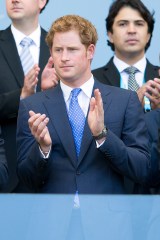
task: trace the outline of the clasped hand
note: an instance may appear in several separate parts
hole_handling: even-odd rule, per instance
[[[150,80],[146,82],[143,86],[138,89],[137,93],[140,101],[143,107],[144,105],[144,97],[145,95],[148,99],[149,98],[151,104],[151,108],[154,109],[159,108],[160,106],[160,79],[156,78],[154,80]]]

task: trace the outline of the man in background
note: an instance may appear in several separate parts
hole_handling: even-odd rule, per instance
[[[119,87],[132,90],[137,92],[139,99],[144,110],[146,112],[145,117],[148,118],[148,113],[150,115],[154,114],[151,110],[157,109],[160,105],[160,83],[158,67],[151,64],[146,58],[145,53],[150,44],[154,27],[154,20],[153,16],[146,7],[140,0],[115,0],[110,7],[108,15],[106,19],[106,28],[109,40],[108,39],[108,44],[114,52],[114,55],[105,66],[99,68],[92,71],[93,75],[100,81],[105,84]],[[130,185],[128,180],[127,186],[129,193],[150,193],[150,189],[147,187],[143,187],[131,184]],[[146,121],[149,132],[151,123],[153,122]],[[130,78],[132,82],[130,85]]]
[[[18,181],[16,173],[17,158],[16,153],[16,127],[18,110],[20,99],[24,98],[35,93],[36,92],[41,90],[41,73],[47,63],[50,56],[49,50],[45,42],[46,32],[39,24],[39,16],[49,2],[48,0],[6,0],[6,5],[7,13],[11,21],[11,26],[4,30],[0,31],[0,81],[1,85],[0,90],[0,122],[2,129],[2,133],[5,143],[5,148],[9,171],[9,182],[7,190],[9,192],[14,191]],[[28,47],[29,54],[27,53],[28,58],[25,62],[29,63],[31,59],[33,63],[29,64],[29,68],[25,69],[24,62],[24,50],[25,46],[24,39],[28,38],[31,41]],[[15,191],[21,191],[20,188]],[[21,58],[23,53],[23,61]]]

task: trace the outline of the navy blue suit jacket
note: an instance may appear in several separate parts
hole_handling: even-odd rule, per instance
[[[149,134],[149,138],[151,146],[151,157],[152,155],[151,167],[152,171],[151,172],[151,176],[150,185],[153,187],[157,187],[150,190],[154,193],[159,193],[160,191],[160,151],[160,107],[159,109],[153,110],[150,112],[145,114],[145,118]]]
[[[140,182],[145,182],[149,173],[150,157],[148,147],[148,137],[143,112],[136,93],[115,87],[107,86],[95,81],[94,88],[99,88],[103,99],[105,123],[108,129],[107,139],[101,147],[97,150],[96,145],[86,120],[79,158],[77,162],[73,137],[62,92],[60,85],[53,89],[38,93],[21,101],[19,110],[17,132],[18,172],[19,178],[34,192],[57,193],[75,193],[76,189],[81,193],[92,193],[96,194],[109,193],[124,193],[124,175],[129,177],[135,181]],[[37,113],[45,113],[50,119],[48,126],[52,139],[52,149],[49,159],[43,159],[40,153],[39,148],[28,127],[29,109]]]
[[[2,137],[1,128],[0,129],[0,192],[2,192],[6,190],[5,188],[6,188],[8,181],[8,169],[7,162],[5,154],[4,143],[4,141]]]

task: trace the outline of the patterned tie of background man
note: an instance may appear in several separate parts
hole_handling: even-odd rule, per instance
[[[27,37],[26,37],[21,41],[20,45],[22,46],[22,51],[20,55],[20,58],[24,73],[25,76],[34,65],[34,60],[30,52],[29,46],[32,44],[33,44],[33,40]]]
[[[139,88],[139,86],[135,78],[135,73],[138,72],[138,69],[132,66],[129,67],[124,70],[128,75],[129,73],[128,84],[128,89],[133,91],[137,91]]]
[[[139,86],[135,78],[135,74],[139,71],[138,69],[132,66],[129,67],[124,70],[128,75],[129,73],[128,84],[128,89],[134,91],[136,91],[136,93],[139,88]],[[151,110],[150,101],[145,95],[144,97],[144,111],[147,112]]]

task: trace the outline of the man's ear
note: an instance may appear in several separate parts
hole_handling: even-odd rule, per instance
[[[90,44],[87,49],[87,55],[88,59],[92,60],[94,56],[95,50],[95,45],[94,44]]]
[[[113,41],[112,34],[113,36],[112,32],[108,31],[107,34],[110,42],[113,43]]]
[[[152,34],[148,33],[148,37],[147,42],[148,43],[151,37],[151,35]]]
[[[46,0],[39,0],[39,7],[41,12],[41,8],[42,10],[43,8],[46,4]]]

